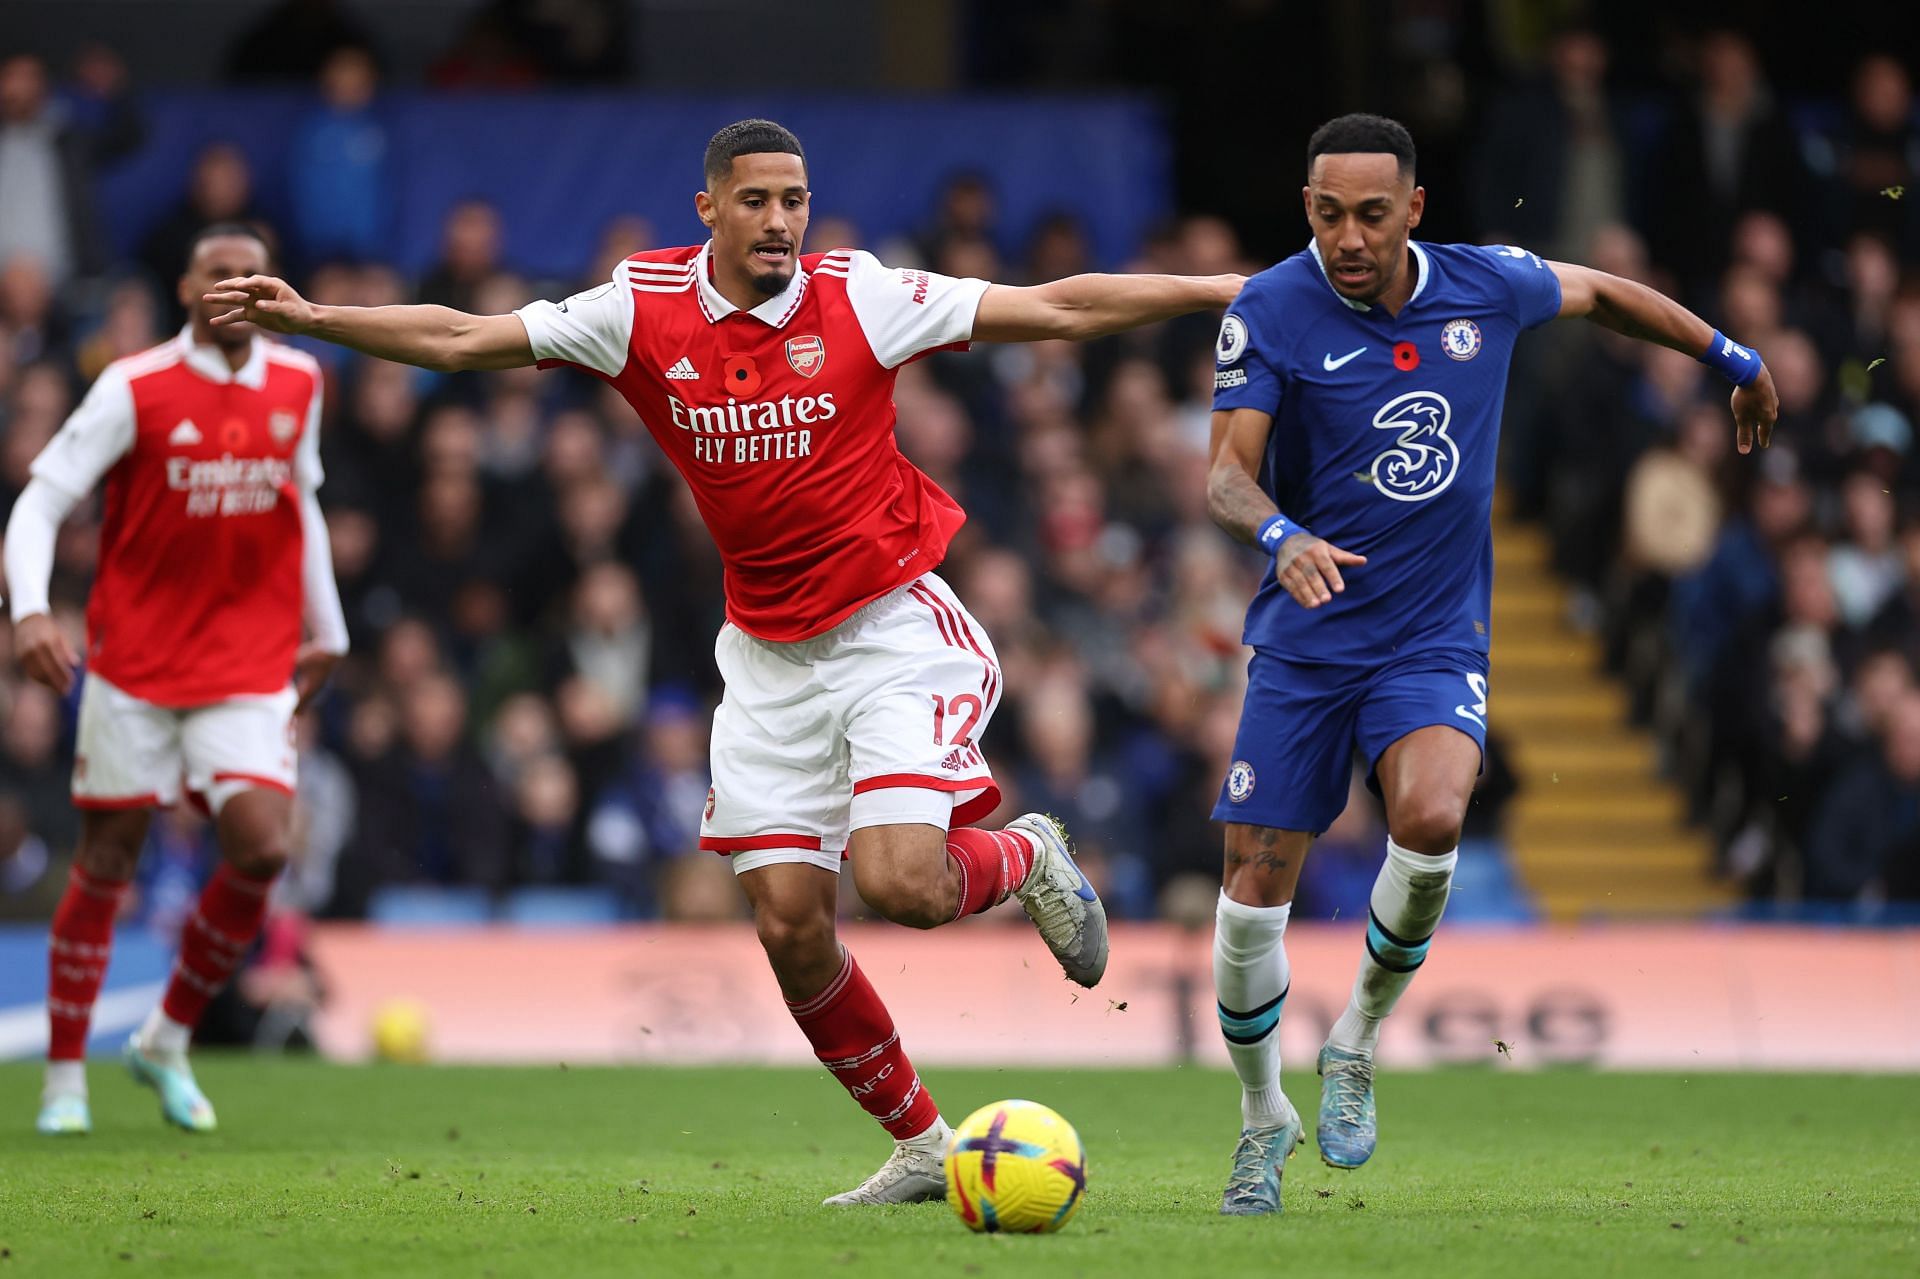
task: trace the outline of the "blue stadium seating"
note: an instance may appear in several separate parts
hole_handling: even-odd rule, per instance
[[[493,906],[488,890],[475,886],[436,887],[432,886],[395,885],[377,889],[369,904],[368,919],[377,925],[413,927],[459,927],[490,923],[493,917]]]
[[[612,890],[596,887],[525,887],[510,891],[501,902],[501,921],[520,927],[535,928],[568,928],[603,926],[618,923],[622,916],[620,900]]]

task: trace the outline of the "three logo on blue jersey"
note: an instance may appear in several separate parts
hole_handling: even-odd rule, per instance
[[[1451,420],[1451,406],[1445,397],[1437,392],[1423,390],[1402,394],[1387,402],[1373,417],[1373,428],[1401,432],[1394,445],[1375,457],[1370,473],[1376,489],[1392,500],[1410,502],[1428,500],[1448,488],[1459,471],[1460,455],[1456,442],[1446,433]]]

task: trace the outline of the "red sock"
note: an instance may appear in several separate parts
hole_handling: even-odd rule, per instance
[[[48,1005],[50,1028],[49,1061],[76,1061],[83,1058],[93,1007],[102,985],[110,956],[113,925],[129,882],[97,878],[75,864],[70,872],[68,883],[54,915],[50,931]]]
[[[787,1007],[822,1063],[844,1085],[857,1102],[899,1141],[924,1133],[939,1117],[938,1107],[924,1088],[903,1048],[885,1005],[848,952],[843,951],[844,963],[838,975],[816,997]]]
[[[161,1006],[167,1017],[187,1026],[197,1025],[208,1003],[223,987],[259,933],[265,917],[272,878],[256,879],[244,876],[223,861],[205,886],[196,908],[182,928],[179,954]]]
[[[962,881],[961,902],[954,919],[984,911],[1005,901],[1024,881],[1031,868],[1035,853],[1032,843],[1024,836],[1011,832],[963,828],[949,831],[946,847],[949,857],[959,868]]]

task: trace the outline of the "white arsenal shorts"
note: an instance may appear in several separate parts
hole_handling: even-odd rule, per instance
[[[161,707],[129,695],[94,673],[85,678],[80,707],[72,793],[77,808],[108,810],[174,805],[185,794],[217,815],[227,799],[244,790],[261,786],[292,794],[297,777],[292,718],[298,695],[291,686],[279,693],[235,698],[185,710]]]
[[[1000,700],[1002,676],[988,635],[939,577],[930,573],[866,605],[833,630],[807,641],[780,643],[755,639],[729,622],[717,638],[715,656],[726,690],[714,718],[711,752],[713,787],[701,833],[701,848],[731,856],[735,873],[774,863],[801,861],[837,871],[852,830],[886,824],[966,825],[997,808],[1000,798],[978,744]]]

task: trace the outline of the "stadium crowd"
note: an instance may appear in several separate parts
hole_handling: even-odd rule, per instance
[[[1552,326],[1522,350],[1509,403],[1506,476],[1516,510],[1546,523],[1579,600],[1571,622],[1598,631],[1736,874],[1761,894],[1824,900],[1920,894],[1920,463],[1912,446],[1920,389],[1920,135],[1906,71],[1884,55],[1861,61],[1846,101],[1790,115],[1772,99],[1750,44],[1727,32],[1703,40],[1695,75],[1661,102],[1658,148],[1639,147],[1608,87],[1604,41],[1576,30],[1556,38],[1538,74],[1489,102],[1477,151],[1460,156],[1475,238],[1521,243],[1665,287],[1767,357],[1784,409],[1771,453],[1733,458],[1723,387],[1693,361],[1576,325]],[[314,346],[328,373],[323,500],[355,651],[301,731],[301,829],[285,904],[316,915],[361,917],[393,886],[597,886],[629,917],[712,918],[740,910],[723,861],[694,848],[707,783],[705,725],[719,690],[709,647],[722,618],[719,564],[682,486],[619,397],[587,378],[531,371],[440,376]],[[1204,509],[1213,319],[1199,316],[1124,338],[936,356],[902,372],[897,395],[901,444],[972,516],[943,572],[996,639],[1008,696],[986,743],[1010,813],[1045,808],[1069,822],[1116,915],[1153,916],[1184,872],[1214,873],[1220,836],[1207,817],[1229,757],[1244,670],[1239,623],[1263,562],[1212,527]],[[0,505],[18,495],[31,461],[102,366],[168,336],[180,323],[172,287],[188,237],[204,222],[254,216],[258,192],[242,152],[214,143],[183,178],[180,204],[126,261],[106,253],[90,174],[138,144],[138,108],[110,54],[91,54],[57,95],[31,56],[0,64]],[[504,258],[498,212],[469,202],[448,217],[441,262],[414,280],[381,261],[382,178],[361,163],[378,134],[376,62],[348,45],[320,66],[313,116],[294,140],[297,222],[270,228],[296,281],[315,301],[365,304],[417,300],[494,313],[604,279],[614,260],[656,242],[645,223],[618,221],[572,279],[528,279]],[[0,915],[33,916],[51,904],[77,827],[65,790],[75,705],[21,679],[0,642]],[[959,175],[909,241],[867,245],[888,261],[1017,283],[1055,278],[1092,266],[1087,239],[1070,211],[1028,228],[1000,224],[991,185]],[[166,931],[212,857],[207,829],[186,811],[155,823],[138,909]],[[1331,852],[1309,864],[1301,910],[1322,916],[1363,904],[1379,847],[1378,814],[1361,804],[1330,836],[1366,873]],[[1195,273],[1257,269],[1226,222],[1192,215],[1138,245],[1133,267]],[[97,503],[61,535],[53,600],[76,640],[97,537]],[[806,247],[863,244],[823,192]],[[1492,835],[1507,784],[1488,793],[1474,824]]]

